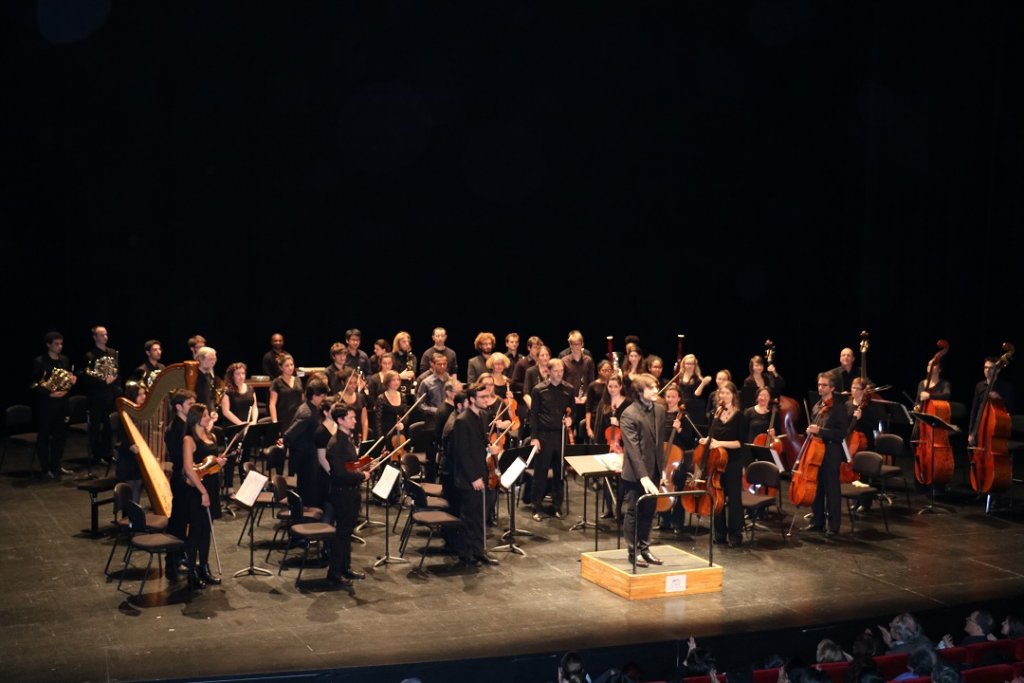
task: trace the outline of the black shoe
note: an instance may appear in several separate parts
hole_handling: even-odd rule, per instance
[[[468,567],[475,567],[479,566],[479,560],[474,557],[460,557],[460,563]]]
[[[732,537],[728,539],[728,547],[740,547],[742,544],[742,537]]]
[[[366,578],[365,573],[357,571],[350,569],[346,569],[342,571],[342,576],[347,579],[352,580],[362,580]]]
[[[212,575],[209,565],[207,564],[201,566],[199,570],[199,578],[207,585],[219,585],[222,583],[221,579]]]
[[[823,532],[825,528],[821,525],[814,524],[810,524],[805,526],[803,530],[806,531]]]
[[[553,514],[553,516],[557,519],[563,519],[565,515],[561,511],[556,509]]]
[[[326,578],[326,582],[330,584],[338,586],[344,588],[351,588],[353,584],[350,580],[340,577],[328,574]]]
[[[839,534],[838,530],[826,529],[824,534],[828,537],[833,537]]]
[[[716,536],[712,542],[716,545],[724,545],[728,542],[727,541],[726,537],[718,537]]]
[[[200,576],[193,570],[188,573],[188,580],[189,588],[193,590],[201,590],[206,587],[206,583],[201,576]]]
[[[600,515],[600,519],[612,519],[614,515],[611,511],[607,511]]]
[[[647,549],[641,551],[641,557],[648,563],[652,565],[662,565],[663,561],[655,556]]]
[[[642,559],[635,558],[634,554],[628,554],[628,560],[631,565],[634,565],[638,568],[646,568],[649,566],[648,562]]]
[[[473,558],[481,563],[493,566],[498,566],[500,563],[498,559],[486,553],[476,556]]]

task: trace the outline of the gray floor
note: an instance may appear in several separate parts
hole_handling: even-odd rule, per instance
[[[839,538],[798,534],[784,542],[774,518],[753,544],[716,551],[715,560],[725,568],[723,593],[632,603],[580,579],[579,553],[593,549],[593,532],[569,532],[581,511],[582,487],[572,485],[572,514],[564,520],[547,519],[539,523],[520,514],[521,525],[539,534],[519,541],[528,557],[500,554],[500,567],[457,568],[452,558],[431,554],[426,577],[411,573],[409,564],[372,569],[373,560],[383,552],[384,535],[380,526],[363,531],[369,545],[353,547],[356,564],[369,574],[353,591],[332,590],[320,580],[325,569],[306,570],[302,591],[294,585],[295,568],[271,577],[225,578],[224,584],[191,596],[181,583],[171,586],[154,574],[141,604],[130,602],[102,572],[112,541],[82,533],[89,523],[87,497],[68,476],[61,483],[27,476],[25,452],[13,451],[5,464],[0,540],[3,605],[0,609],[0,664],[7,680],[64,681],[109,681],[315,669],[530,653],[815,624],[1024,594],[1024,525],[1012,514],[986,516],[978,504],[960,506],[956,515],[913,515],[927,500],[915,494],[911,511],[898,495],[887,535],[877,511],[860,520],[854,535],[846,518]],[[248,565],[248,550],[236,545],[242,516],[215,525],[226,577]],[[653,541],[694,549],[692,537],[655,532]],[[256,544],[264,548],[272,533],[269,520],[256,530]],[[424,539],[413,538],[408,558],[416,561]],[[80,437],[69,445],[68,460],[82,453]],[[700,534],[695,552],[705,556],[707,533]],[[614,538],[605,535],[601,548],[614,548]],[[110,522],[110,506],[101,511],[101,522]],[[139,570],[125,588],[134,591]],[[372,508],[374,518],[383,519],[383,509]]]

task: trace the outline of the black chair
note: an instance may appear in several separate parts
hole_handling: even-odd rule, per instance
[[[14,444],[31,448],[31,459],[28,464],[31,472],[32,464],[36,458],[36,452],[35,448],[38,438],[38,433],[34,430],[33,412],[31,406],[19,404],[10,406],[5,410],[5,424],[3,450],[0,456],[0,470],[2,470],[9,444]]]
[[[129,500],[125,509],[128,518],[129,530],[133,534],[128,542],[128,549],[117,588],[119,592],[132,555],[136,550],[147,552],[149,556],[149,560],[135,597],[140,597],[142,593],[152,565],[154,555],[158,555],[158,570],[162,571],[162,555],[171,552],[184,552],[185,542],[177,537],[164,533],[146,533],[146,514],[138,504]]]
[[[88,408],[89,400],[87,396],[78,394],[69,397],[69,423],[68,421],[69,432],[73,430],[82,434],[87,434],[88,430]]]
[[[851,534],[855,529],[855,520],[854,507],[870,499],[878,499],[887,534],[889,530],[886,511],[886,497],[883,489],[873,486],[850,484],[841,484],[841,497],[847,501],[848,512],[851,523]],[[882,474],[883,458],[879,453],[871,451],[862,451],[854,454],[852,465],[854,472],[860,474],[862,482],[867,481],[884,481]]]
[[[782,514],[781,474],[774,462],[756,461],[747,466],[745,473],[748,484],[752,486],[761,486],[763,491],[765,487],[776,489],[776,494],[772,495],[764,493],[752,493],[747,489],[742,490],[742,506],[751,518],[750,531],[750,541],[753,542],[756,528],[755,513],[773,506]],[[784,520],[780,522],[780,532],[785,539],[786,531]]]
[[[402,471],[403,479],[410,479],[417,483],[426,496],[426,507],[444,510],[449,509],[448,501],[442,497],[443,485],[422,481],[423,467],[415,453],[405,453],[402,458]],[[399,511],[393,523],[392,531],[397,530],[398,523],[403,511],[414,509],[415,504],[407,492],[401,499]]]
[[[132,529],[128,515],[129,504],[133,502],[131,488],[127,483],[121,482],[114,485],[114,497],[115,505],[120,512],[121,516],[117,521],[118,532],[113,543],[104,571],[105,575],[110,576],[109,568],[116,549],[121,541],[128,541],[140,531]],[[168,517],[152,513],[145,513],[143,532],[148,533],[157,533],[166,531],[168,523]]]
[[[441,502],[447,507],[447,500],[428,497],[419,484],[405,476],[402,483],[406,493],[412,501],[412,507],[402,532],[399,549],[400,556],[404,557],[406,548],[414,527],[420,527],[428,530],[428,540],[422,551],[422,555],[417,571],[422,572],[423,565],[435,533],[439,533],[446,529],[460,528],[463,524],[461,519],[444,510],[431,507],[431,503],[437,504]]]
[[[879,434],[875,440],[875,451],[883,457],[883,463],[879,476],[879,482],[883,495],[888,496],[888,480],[898,478],[902,479],[908,508],[911,506],[909,494],[910,490],[909,483],[901,467],[895,464],[898,458],[904,454],[905,450],[904,440],[899,435],[891,434]]]
[[[305,521],[305,512],[311,509],[304,506],[300,495],[294,491],[288,491],[287,497],[292,520],[303,520],[289,524],[288,531],[290,539],[295,541],[294,545],[303,545],[303,555],[298,574],[294,584],[298,586],[309,555],[309,547],[315,543],[320,547],[322,553],[325,541],[329,542],[334,539],[335,529],[333,525],[317,521]],[[293,543],[289,541],[279,567],[278,575],[281,574]]]
[[[266,555],[265,561],[269,562],[271,553],[280,536],[286,536],[292,524],[308,522],[319,522],[323,517],[324,509],[313,507],[302,507],[299,515],[295,516],[291,507],[289,494],[292,487],[287,483],[287,478],[281,475],[273,475],[272,480],[274,498],[276,504],[282,507],[277,514],[278,523]]]
[[[433,429],[428,429],[425,422],[419,421],[409,425],[407,432],[407,437],[411,443],[411,450],[416,456],[422,466],[426,468],[427,460],[427,454],[434,436]]]

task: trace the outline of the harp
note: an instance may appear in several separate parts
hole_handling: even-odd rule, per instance
[[[138,449],[137,458],[149,498],[155,513],[170,516],[172,497],[165,463],[166,455],[165,450],[164,433],[173,418],[168,398],[173,390],[183,388],[194,390],[198,373],[198,362],[186,361],[179,364],[170,365],[159,373],[149,389],[145,403],[140,406],[124,398],[117,399],[117,409],[126,435]]]

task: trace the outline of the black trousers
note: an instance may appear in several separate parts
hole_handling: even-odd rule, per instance
[[[740,539],[742,535],[744,517],[742,503],[742,479],[743,471],[746,464],[745,449],[728,450],[729,458],[725,471],[721,474],[721,483],[726,500],[725,506],[722,511],[715,516],[715,535],[718,540],[725,540],[727,533],[730,539]]]
[[[459,509],[459,514],[464,524],[459,551],[460,557],[469,558],[482,556],[485,552],[485,541],[483,528],[484,514],[484,499],[485,491],[458,488],[460,502]]]
[[[656,499],[649,499],[638,505],[638,499],[645,493],[641,483],[622,480],[625,510],[623,525],[623,533],[625,545],[632,555],[638,550],[642,552],[649,547],[649,540],[656,508]],[[634,533],[637,540],[636,546],[634,549]]]
[[[556,510],[560,508],[563,500],[564,490],[561,456],[562,445],[561,438],[561,432],[542,432],[535,436],[540,440],[540,446],[532,462],[534,473],[531,491],[531,499],[534,512],[538,513],[542,511],[543,500],[550,487],[552,503]],[[548,477],[548,469],[552,469],[552,477]]]
[[[113,437],[110,422],[110,415],[114,410],[114,402],[106,397],[100,398],[91,398],[89,402],[88,425],[88,446],[90,459],[93,464],[103,460],[110,461],[113,456]]]
[[[835,444],[829,444],[818,472],[818,483],[815,497],[812,505],[813,519],[812,524],[819,526],[825,526],[827,517],[827,528],[835,533],[839,531],[842,517],[841,506],[839,472],[840,464],[845,458],[841,445]]]
[[[41,469],[55,474],[59,474],[66,440],[67,426],[69,411],[68,404],[65,399],[52,399],[46,398],[39,402],[38,421],[38,436],[36,448]]]
[[[335,489],[329,497],[335,513],[335,533],[331,548],[328,575],[335,577],[341,577],[343,571],[351,570],[351,536],[354,530],[359,513],[360,501],[360,494],[359,485]]]
[[[207,512],[207,508],[202,505],[202,496],[198,489],[185,485],[188,490],[188,529],[186,535],[186,551],[190,567],[205,565],[209,564],[209,555],[211,535],[210,517]],[[205,481],[203,486],[209,486]]]

